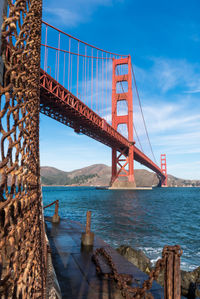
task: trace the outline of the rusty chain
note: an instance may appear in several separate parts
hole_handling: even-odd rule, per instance
[[[43,209],[45,209],[55,204],[56,205],[60,204],[59,203],[59,200],[56,200],[51,203],[43,207]]]
[[[46,250],[45,246],[43,215],[41,199],[39,160],[39,113],[40,89],[39,85],[40,63],[41,24],[42,8],[42,0],[7,0],[7,13],[4,17],[1,32],[1,53],[4,65],[3,86],[0,85],[0,262],[1,266],[0,285],[0,298],[45,298]]]
[[[162,254],[162,258],[157,261],[154,269],[150,273],[148,279],[143,282],[142,287],[132,287],[129,285],[132,280],[132,276],[127,274],[119,274],[111,256],[107,253],[105,249],[103,248],[96,249],[95,253],[91,256],[96,268],[97,275],[103,278],[107,279],[111,279],[115,281],[119,290],[120,290],[123,297],[127,299],[131,299],[136,298],[138,299],[143,298],[147,298],[151,299],[154,298],[152,294],[146,292],[151,289],[153,281],[157,279],[161,271],[165,268],[167,256],[173,252],[179,257],[181,256],[182,252],[179,245],[174,246],[164,246]],[[102,256],[109,267],[110,267],[111,271],[110,273],[103,273],[99,261],[98,256]]]

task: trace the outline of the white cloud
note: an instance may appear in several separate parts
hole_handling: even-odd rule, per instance
[[[200,93],[200,89],[196,89],[198,90],[193,90],[183,92],[186,93],[191,94]]]
[[[77,23],[83,22],[82,21],[82,15],[75,11],[71,11],[71,10],[65,8],[53,7],[48,7],[44,9],[47,14],[48,12],[49,17],[52,18],[53,16],[53,21],[55,21],[57,20],[63,24],[69,26],[69,27],[73,27],[77,25]]]
[[[149,131],[153,134],[154,133],[159,133],[161,134],[170,130],[175,131],[193,130],[198,127],[196,126],[200,124],[200,114],[197,113],[195,114],[186,113],[188,112],[184,106],[185,105],[169,104],[165,104],[163,107],[163,103],[160,103],[160,105],[156,105],[146,106],[143,108],[144,112]]]
[[[172,174],[175,173],[177,177],[185,179],[198,180],[200,179],[200,161],[198,160],[194,161],[184,161],[177,163],[172,163],[168,168],[168,172]]]
[[[139,92],[141,89],[141,98],[143,105],[144,114],[147,126],[154,152],[158,160],[161,153],[166,153],[168,158],[168,172],[175,176],[193,179],[200,179],[200,165],[198,164],[200,151],[200,134],[199,130],[200,124],[200,104],[199,100],[200,84],[200,64],[192,64],[185,60],[168,59],[160,58],[150,58],[151,66],[147,69],[135,67],[136,78],[139,83]],[[139,108],[135,102],[134,111],[134,122],[140,138],[143,147],[145,148],[145,152],[148,156],[150,151],[147,145],[147,138],[145,136],[144,128],[140,114]],[[178,166],[174,167],[175,164],[181,164],[181,167]]]
[[[121,2],[121,3],[125,0],[89,0],[81,1],[83,0],[63,1],[65,0],[57,2],[50,0],[45,0],[44,3],[44,17],[52,23],[50,24],[58,25],[58,24],[63,26],[63,25],[67,27],[75,27],[80,24],[90,21],[91,18],[94,12],[101,6],[108,6],[113,5],[117,2]]]
[[[179,92],[195,93],[200,91],[200,75],[199,77],[200,69],[200,64],[192,64],[185,60],[172,59],[160,58],[149,58],[153,65],[146,71],[145,71],[135,66],[136,77],[141,83],[146,85],[147,88],[153,89],[164,93],[180,88]]]
[[[153,98],[149,91],[150,97],[146,93],[142,102],[144,102],[143,109],[146,122],[152,146],[156,157],[159,162],[160,153],[166,153],[168,161],[168,172],[173,175],[187,179],[200,179],[200,165],[198,164],[200,151],[200,133],[199,129],[200,125],[200,106],[198,98],[195,94],[179,96],[173,95],[173,102],[170,103],[167,96]],[[145,153],[149,156],[150,154],[150,150],[145,133],[144,128],[139,110],[134,109],[134,122]],[[181,164],[181,167],[174,167],[174,162]]]

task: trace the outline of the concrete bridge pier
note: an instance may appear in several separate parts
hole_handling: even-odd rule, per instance
[[[111,186],[109,189],[136,189],[136,185],[135,181],[129,182],[131,181],[124,181],[116,180]]]

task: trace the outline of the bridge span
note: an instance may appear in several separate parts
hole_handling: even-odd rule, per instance
[[[40,68],[40,112],[74,129],[75,132],[84,134],[122,153],[128,158],[130,142],[101,117],[98,115],[78,98],[65,88],[46,72]],[[142,164],[158,174],[161,179],[165,179],[165,176],[162,170],[149,158],[134,145],[133,144],[134,152],[134,160]]]
[[[161,163],[161,168],[157,165],[148,134],[137,88],[130,55],[123,55],[110,52],[96,47],[66,33],[43,21],[42,31],[41,52],[40,87],[40,111],[46,115],[66,125],[71,127],[78,133],[82,133],[108,146],[112,149],[112,170],[111,185],[116,187],[121,184],[128,187],[135,187],[134,170],[134,160],[142,164],[158,174],[162,185],[166,185],[167,181],[166,164]],[[138,98],[144,127],[150,150],[154,161],[144,151],[141,145],[133,116],[133,112],[135,108],[133,99]],[[134,86],[137,94],[133,95]]]

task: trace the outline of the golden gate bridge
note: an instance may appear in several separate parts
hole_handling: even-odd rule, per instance
[[[112,173],[111,184],[115,187],[135,187],[134,174],[134,160],[138,161],[158,174],[164,187],[167,183],[166,155],[161,155],[161,168],[154,162],[143,151],[133,119],[133,84],[139,101],[139,96],[130,56],[112,53],[93,46],[69,35],[44,22],[42,28],[42,0],[5,0],[1,32],[2,81],[0,87],[0,229],[0,298],[46,298],[47,289],[48,256],[49,252],[46,238],[40,178],[39,137],[39,111],[44,114],[72,128],[78,133],[82,133],[112,148]],[[144,298],[148,283],[148,290],[161,269],[165,267],[165,298],[180,298],[180,246],[165,246],[163,253],[163,257],[142,288],[137,288],[139,298]],[[151,150],[153,154],[145,122],[145,129]],[[126,128],[125,132],[117,130],[122,126]],[[41,42],[41,32],[43,32],[43,39]],[[140,102],[142,118],[144,118]],[[125,178],[122,184],[120,178]]]
[[[142,164],[157,173],[161,181],[161,186],[167,186],[167,178],[166,155],[161,154],[161,168],[157,165],[150,141],[137,87],[130,56],[118,54],[103,50],[78,39],[66,33],[43,21],[43,33],[41,57],[41,67],[43,67],[40,72],[40,111],[46,115],[66,125],[71,127],[78,133],[82,133],[108,146],[112,149],[112,170],[111,187],[135,187],[134,172],[134,160]],[[144,152],[134,123],[133,114],[134,109],[133,92],[135,86],[137,99],[138,98],[146,135],[154,162]],[[138,142],[136,142],[133,135],[135,135]]]

